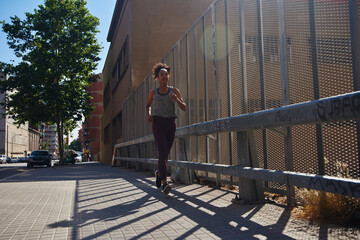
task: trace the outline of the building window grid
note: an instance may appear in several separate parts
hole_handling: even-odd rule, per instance
[[[351,64],[351,44],[350,39],[342,38],[317,38],[318,59],[319,63],[326,64]],[[310,39],[308,39],[309,43],[309,47],[310,45]]]
[[[104,129],[104,144],[109,144],[110,142],[110,127],[108,124]]]
[[[109,102],[110,102],[110,98],[109,83],[111,81],[108,81],[105,87],[103,96],[103,100],[104,108],[106,108],[107,107]]]
[[[278,36],[264,36],[263,40],[264,42],[264,62],[277,63],[281,62],[280,61],[280,53],[279,44],[280,44]],[[246,52],[246,61],[249,62],[257,62],[258,60],[258,36],[254,35],[247,35],[246,38],[245,46]],[[291,39],[289,36],[286,40],[287,52],[287,59],[290,64],[292,62],[292,58]],[[239,42],[239,60],[241,63],[241,47]]]
[[[121,49],[116,63],[112,72],[112,76],[115,81],[119,83],[125,74],[128,67],[129,61],[128,41],[128,37],[126,37],[125,41]],[[114,88],[116,85],[117,84],[114,84]]]

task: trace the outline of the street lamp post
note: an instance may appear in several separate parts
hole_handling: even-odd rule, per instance
[[[17,136],[21,136],[21,134],[15,134],[12,138],[12,143],[11,156],[13,154],[13,150],[14,138]]]

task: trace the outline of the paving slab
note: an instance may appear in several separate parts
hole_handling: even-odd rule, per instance
[[[155,187],[153,174],[146,172],[138,172],[132,169],[116,168],[99,163],[83,163],[75,165],[49,168],[37,167],[0,180],[0,239],[185,239],[358,239],[360,235],[360,226],[340,226],[328,224],[312,223],[292,217],[284,206],[271,203],[240,205],[230,202],[235,197],[233,193],[196,184],[189,185],[171,184],[172,190],[169,195],[165,196]]]

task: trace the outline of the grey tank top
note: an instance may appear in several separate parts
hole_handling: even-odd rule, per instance
[[[173,87],[169,86],[169,91],[165,94],[160,94],[157,87],[156,90],[155,88],[151,110],[151,116],[168,117],[172,117],[176,118],[177,116],[175,112],[175,101],[171,100],[170,98],[170,94],[173,93]]]

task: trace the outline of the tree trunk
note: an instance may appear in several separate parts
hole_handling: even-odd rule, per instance
[[[57,128],[58,138],[59,147],[60,163],[58,164],[62,165],[65,165],[64,155],[63,140],[63,123],[59,121],[57,124]]]

